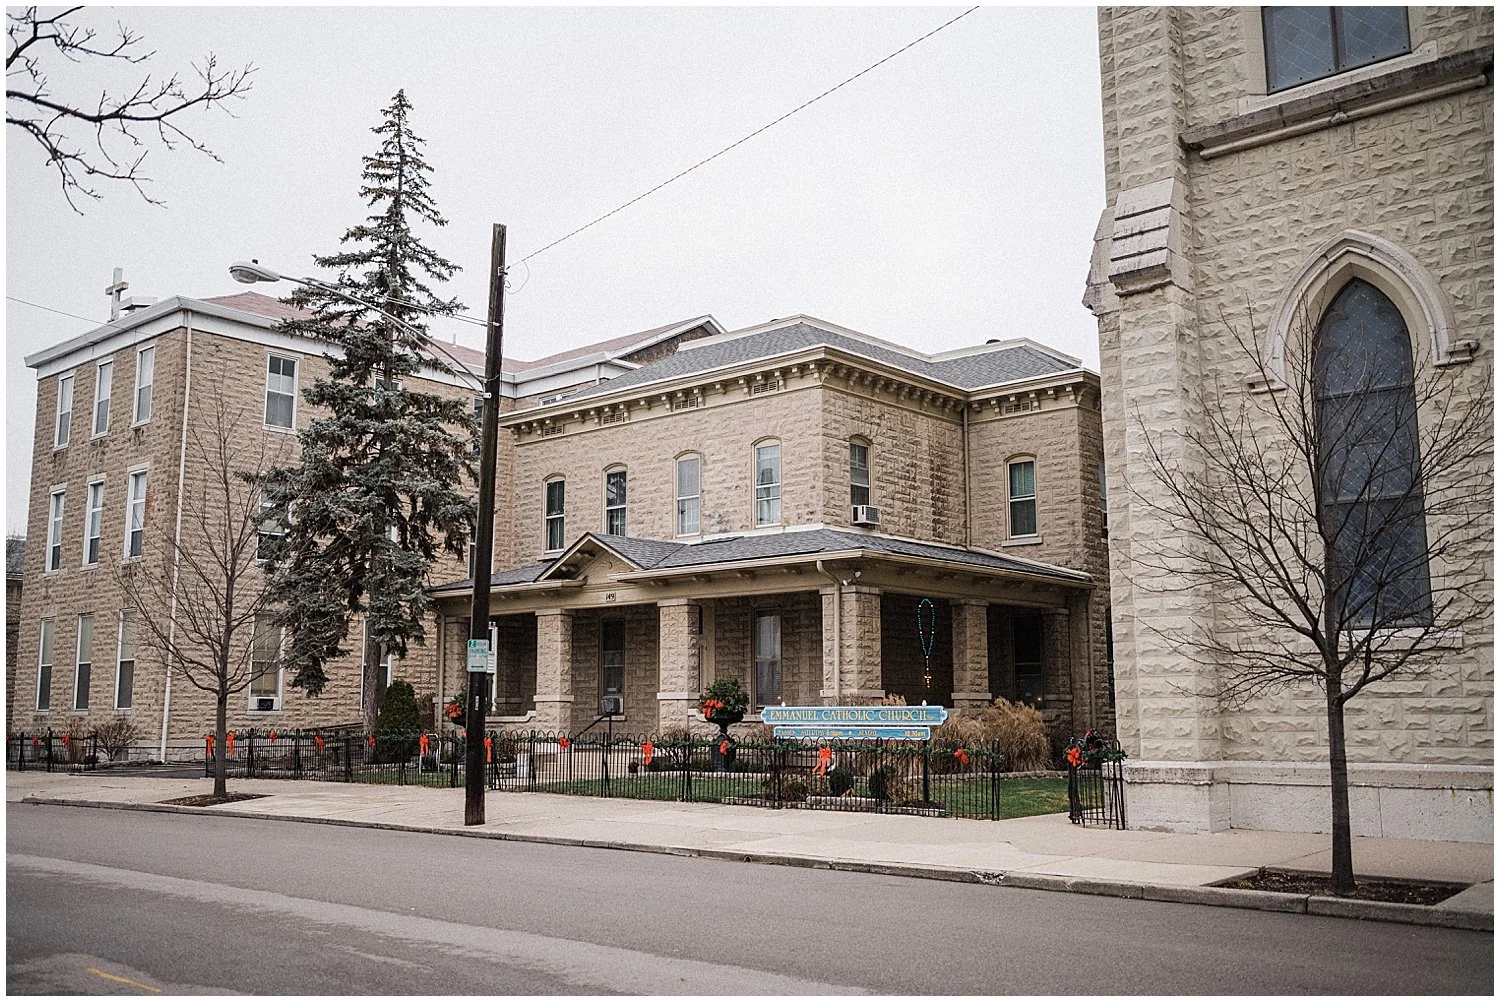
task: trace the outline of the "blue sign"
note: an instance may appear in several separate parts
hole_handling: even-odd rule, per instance
[[[804,707],[770,706],[764,708],[761,715],[763,723],[773,725],[800,725],[814,727],[928,727],[942,724],[949,715],[944,706],[916,706],[816,706]]]
[[[930,739],[931,729],[925,726],[906,727],[898,726],[839,726],[817,725],[780,725],[774,727],[773,734],[776,739],[845,740],[876,740],[926,741]]]

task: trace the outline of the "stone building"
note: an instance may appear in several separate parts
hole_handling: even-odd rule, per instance
[[[25,537],[7,537],[6,542],[6,576],[5,610],[6,649],[5,664],[6,678],[5,697],[7,706],[14,705],[21,604],[21,597],[24,583]]]
[[[1210,385],[1234,404],[1286,391],[1286,372],[1277,370],[1290,339],[1319,336],[1337,304],[1365,330],[1398,330],[1422,376],[1440,366],[1460,399],[1493,392],[1493,12],[1489,7],[1275,8],[1102,8],[1099,19],[1107,204],[1098,231],[1085,301],[1099,319],[1104,402],[1119,726],[1127,751],[1128,810],[1133,826],[1204,832],[1230,827],[1329,830],[1328,739],[1322,695],[1309,685],[1266,694],[1242,705],[1220,701],[1221,683],[1238,666],[1196,658],[1168,639],[1188,627],[1230,630],[1237,594],[1161,593],[1162,577],[1140,555],[1169,531],[1155,511],[1145,435],[1171,444],[1204,413]],[[1420,675],[1380,682],[1346,706],[1354,834],[1481,840],[1493,839],[1493,623],[1486,614],[1451,632]],[[1230,333],[1237,326],[1274,366],[1266,379]],[[1184,446],[1170,457],[1190,476],[1202,458]],[[1470,542],[1492,548],[1492,520]]]
[[[930,356],[805,316],[680,344],[673,353],[628,373],[502,417],[512,439],[508,534],[499,536],[491,602],[497,654],[496,722],[506,726],[578,729],[594,721],[604,696],[623,700],[623,726],[640,732],[691,725],[700,689],[714,679],[739,678],[757,705],[866,704],[896,693],[913,702],[977,708],[1000,696],[1037,703],[1055,731],[1076,731],[1111,718],[1098,381],[1078,360],[1020,338]],[[439,683],[449,696],[463,685],[470,580],[433,588],[444,621]]]
[[[118,714],[134,720],[141,741],[159,753],[196,754],[213,720],[213,697],[170,675],[145,642],[121,591],[122,574],[170,574],[171,538],[182,538],[183,518],[206,475],[192,436],[211,425],[219,402],[226,401],[235,420],[234,445],[243,456],[262,455],[266,463],[296,461],[296,430],[314,415],[299,393],[324,371],[327,345],[282,333],[277,326],[291,308],[261,294],[247,293],[198,300],[180,296],[127,313],[118,320],[25,359],[37,371],[38,389],[28,531],[41,544],[25,565],[23,598],[7,607],[19,616],[15,694],[8,693],[9,727],[18,731],[89,729]],[[356,723],[360,718],[362,627],[356,620],[345,662],[329,666],[329,686],[318,699],[291,687],[279,664],[280,634],[268,624],[255,635],[264,651],[248,690],[231,698],[229,727],[267,730]],[[629,372],[682,339],[722,333],[711,318],[703,317],[530,362],[505,359],[502,406],[506,408]],[[430,643],[412,647],[406,660],[387,659],[384,676],[410,679],[419,693],[436,695],[437,636],[429,629]],[[433,391],[472,397],[473,381],[427,369],[420,377]],[[443,347],[480,374],[483,356],[457,345]],[[463,561],[450,560],[433,569],[438,581],[466,574]],[[509,467],[509,442],[501,454],[501,468]]]

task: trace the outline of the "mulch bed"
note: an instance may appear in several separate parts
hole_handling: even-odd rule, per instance
[[[1433,905],[1465,889],[1469,885],[1457,883],[1413,881],[1356,877],[1355,890],[1351,897],[1355,899],[1420,905]],[[1333,896],[1330,874],[1263,869],[1259,873],[1221,886],[1232,888],[1325,896]]]
[[[232,793],[222,797],[217,797],[210,794],[188,796],[160,802],[167,805],[198,807],[214,806],[262,798],[266,794],[238,793]]]

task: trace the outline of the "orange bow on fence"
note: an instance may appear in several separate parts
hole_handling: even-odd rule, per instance
[[[727,756],[729,749],[729,741],[727,738],[720,742],[719,749],[720,756]]]
[[[234,732],[226,732],[226,750],[227,754],[232,756],[235,751],[235,738],[236,736]]]
[[[559,740],[559,746],[561,750],[566,750],[570,747],[571,743],[570,739],[566,737],[561,737]]]
[[[831,748],[827,747],[820,747],[818,750],[818,763],[813,772],[818,775],[822,775],[826,773],[831,761]]]
[[[1066,759],[1070,766],[1077,768],[1082,764],[1083,756],[1082,750],[1076,746],[1068,748],[1066,755]]]
[[[642,747],[643,765],[648,766],[651,764],[654,753],[654,743],[648,740]]]
[[[371,734],[368,739],[368,743],[370,748],[374,749],[376,746],[376,739],[375,735]]]
[[[212,756],[214,751],[215,741],[214,735],[210,734],[204,736],[206,744],[205,751],[205,756]]]
[[[424,757],[427,753],[429,748],[429,737],[425,732],[419,736],[419,751]]]
[[[62,740],[65,748],[69,747],[70,743],[70,735],[65,732],[62,736]]]
[[[269,742],[273,744],[277,741],[278,736],[276,731],[273,730],[269,732],[268,737]]]
[[[490,763],[492,760],[492,740],[489,736],[484,739],[484,744],[486,755],[486,764]]]
[[[959,762],[965,766],[969,766],[970,761],[969,757],[964,748],[959,748],[954,751],[954,756]]]
[[[325,745],[325,739],[320,735],[315,735],[314,740],[316,746],[319,753],[323,752]]]

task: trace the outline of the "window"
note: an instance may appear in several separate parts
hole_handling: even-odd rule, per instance
[[[688,535],[697,534],[700,530],[701,473],[699,456],[689,456],[678,459],[676,471],[677,535]]]
[[[136,614],[132,609],[121,612],[119,632],[115,701],[116,709],[130,709],[133,704],[133,685],[136,662]]]
[[[1009,463],[1009,495],[1010,533],[1011,537],[1030,536],[1037,534],[1035,466],[1034,460],[1022,460]]]
[[[273,354],[268,357],[264,423],[270,427],[290,429],[294,427],[297,359]]]
[[[1044,689],[1043,621],[1041,616],[1017,616],[1012,621],[1012,643],[1016,701],[1035,706],[1041,705]]]
[[[257,538],[256,560],[267,560],[275,553],[275,545],[284,535],[284,528],[276,521],[270,518],[273,507],[269,501],[263,488],[259,494],[258,518],[259,526]]]
[[[73,399],[74,375],[70,374],[58,378],[58,388],[55,439],[55,448],[62,448],[69,445]]]
[[[852,506],[869,506],[871,497],[869,462],[869,446],[858,442],[851,442],[849,446],[850,500]]]
[[[755,489],[756,521],[757,526],[780,524],[782,520],[781,509],[781,449],[778,442],[756,447],[756,485]]]
[[[763,706],[781,702],[782,697],[781,626],[780,614],[774,613],[758,613],[755,618],[754,649],[755,671],[755,698],[758,705]]]
[[[46,565],[46,571],[57,571],[61,565],[63,523],[66,489],[54,489],[50,496]]]
[[[102,361],[97,365],[93,411],[93,430],[92,434],[96,437],[105,435],[108,431],[112,385],[113,361]]]
[[[604,620],[601,624],[601,696],[623,696],[625,666],[625,624],[623,620]]]
[[[1263,7],[1262,13],[1268,94],[1407,53],[1411,51],[1406,8],[1402,6],[1382,7]]]
[[[565,543],[565,480],[558,479],[546,483],[545,492],[545,522],[546,550],[563,550]]]
[[[1395,304],[1371,284],[1356,278],[1341,290],[1318,325],[1313,357],[1314,407],[1319,471],[1318,498],[1322,537],[1329,543],[1328,584],[1341,628],[1410,625],[1431,622],[1431,603],[1427,543],[1411,343],[1406,324]]]
[[[104,480],[89,482],[87,490],[87,503],[83,560],[84,567],[98,564],[100,557],[103,509],[104,505]]]
[[[92,662],[93,615],[79,615],[78,623],[74,709],[78,711],[87,711],[89,707],[90,682]]]
[[[154,345],[138,349],[137,356],[133,414],[132,423],[138,425],[149,421],[151,415],[154,374]]]
[[[263,708],[258,700],[267,699],[275,700],[269,709],[278,708],[281,686],[281,668],[280,661],[283,629],[269,616],[256,616],[254,624],[251,659],[251,677],[249,689],[250,706],[253,710]]]
[[[605,476],[605,530],[607,534],[623,536],[627,534],[627,472],[623,470],[608,471]]]
[[[53,662],[53,634],[54,622],[50,619],[45,619],[40,622],[39,662],[36,710],[43,711],[50,709],[50,702]]]
[[[388,648],[383,648],[380,655],[378,685],[382,693],[388,690],[393,681],[394,663],[394,651]]]
[[[133,472],[128,475],[128,486],[124,554],[127,559],[141,557],[144,545],[146,495],[147,489],[147,471],[142,470]]]

